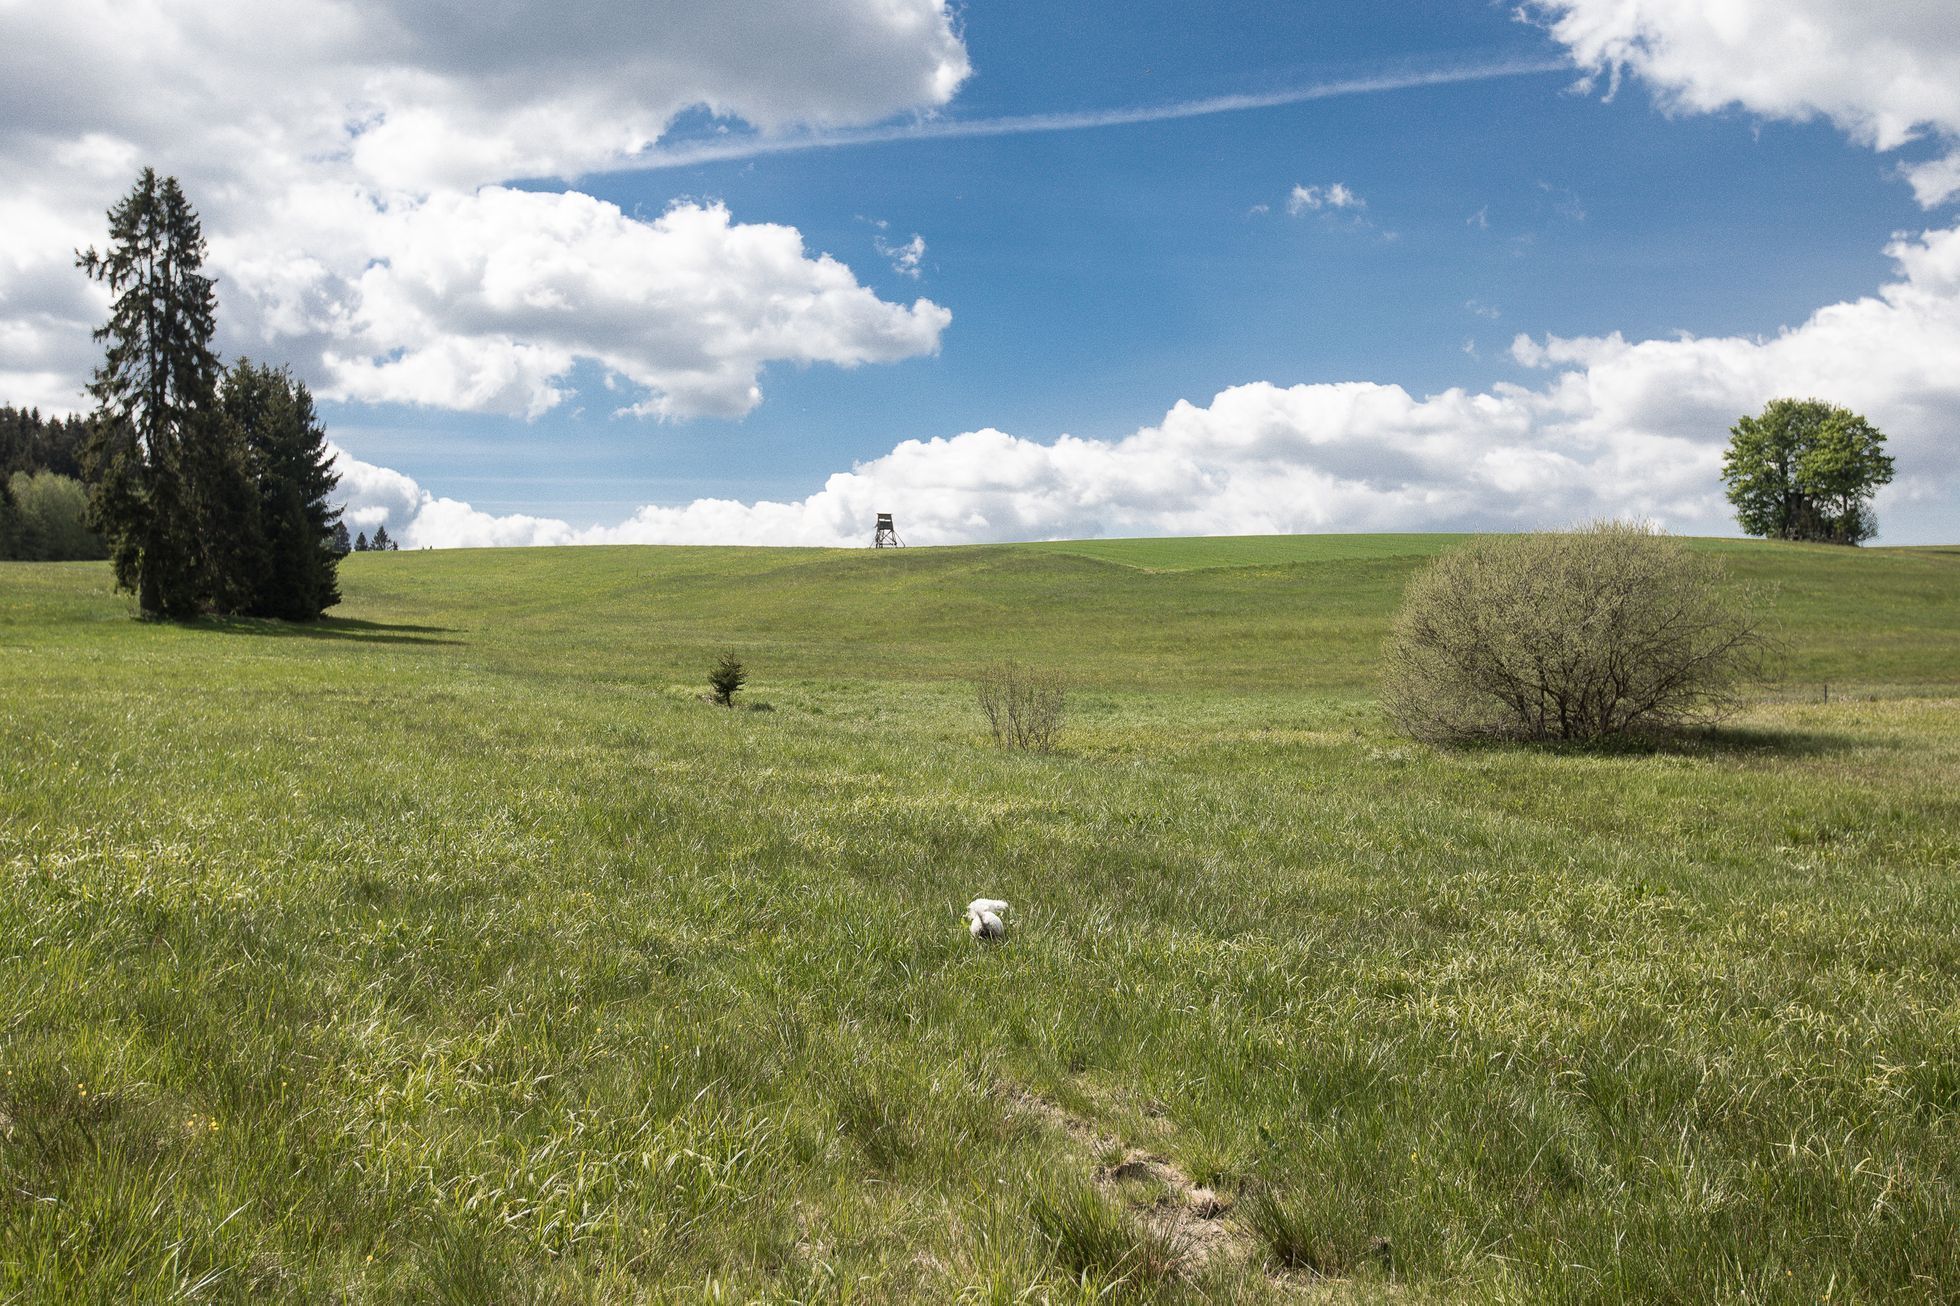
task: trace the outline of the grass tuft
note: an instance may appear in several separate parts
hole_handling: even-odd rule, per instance
[[[1054,1261],[1084,1286],[1110,1294],[1145,1295],[1181,1279],[1188,1265],[1188,1250],[1171,1233],[1108,1201],[1086,1181],[1072,1177],[1051,1177],[1030,1197],[1029,1215],[1047,1244]]]

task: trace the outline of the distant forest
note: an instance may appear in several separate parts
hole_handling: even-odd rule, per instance
[[[0,407],[0,559],[38,561],[97,560],[109,557],[107,542],[87,523],[87,492],[82,481],[82,449],[89,428],[85,417],[44,418],[38,410]]]

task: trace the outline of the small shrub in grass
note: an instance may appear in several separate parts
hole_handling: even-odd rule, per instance
[[[977,699],[994,739],[999,747],[1044,752],[1052,749],[1066,716],[1066,684],[1059,672],[1006,661],[987,670],[976,681]]]
[[[1081,1281],[1106,1290],[1144,1291],[1176,1281],[1185,1270],[1186,1250],[1169,1234],[1115,1207],[1082,1181],[1058,1177],[1045,1183],[1030,1201],[1030,1214],[1047,1243],[1053,1259]]]
[[[709,674],[709,684],[713,702],[723,706],[732,706],[733,696],[748,679],[743,663],[732,652],[721,653]]]
[[[1734,686],[1757,665],[1762,640],[1754,623],[1728,587],[1720,564],[1644,524],[1601,522],[1570,532],[1484,538],[1441,557],[1411,580],[1384,655],[1381,698],[1390,716],[1411,736],[1437,742],[1495,738],[1583,740],[1712,724],[1735,706]]]

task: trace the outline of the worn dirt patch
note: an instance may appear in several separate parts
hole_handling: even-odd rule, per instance
[[[1193,1269],[1200,1269],[1214,1257],[1223,1255],[1251,1262],[1259,1253],[1255,1238],[1226,1218],[1231,1208],[1230,1199],[1195,1181],[1176,1163],[1161,1154],[1129,1146],[1088,1119],[1043,1096],[1018,1086],[1008,1086],[1002,1090],[1012,1112],[1038,1119],[1046,1125],[1063,1132],[1098,1156],[1119,1155],[1118,1161],[1095,1165],[1090,1175],[1097,1186],[1116,1195],[1183,1251]]]

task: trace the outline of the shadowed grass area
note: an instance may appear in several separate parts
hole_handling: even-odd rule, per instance
[[[1659,749],[1432,751],[1386,733],[1370,700],[1371,664],[1404,579],[1440,542],[1422,536],[898,551],[619,549],[357,555],[333,624],[141,624],[97,564],[0,565],[0,1300],[969,1300],[1214,1299],[1944,1300],[1959,1292],[1960,1090],[1960,555],[1715,542],[1748,584],[1775,587],[1785,677],[1725,732]],[[1164,1157],[1235,1204],[1220,1217],[1260,1253],[1195,1260],[1161,1244],[1147,1192],[1096,1185],[1112,1142]],[[965,677],[1004,656],[1065,667],[1079,684],[1060,753],[1034,757],[992,749]],[[738,652],[773,712],[727,712],[696,700],[718,650]],[[957,912],[978,893],[1016,904],[1003,945],[972,947]]]

